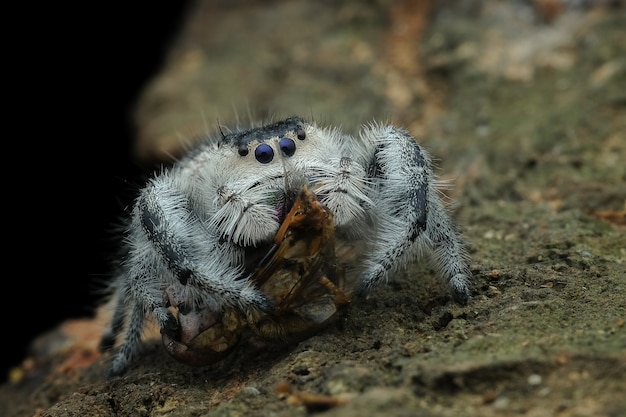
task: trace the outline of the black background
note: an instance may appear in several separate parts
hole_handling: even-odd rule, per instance
[[[45,10],[33,4],[31,10],[6,12],[5,21],[12,22],[10,41],[5,43],[3,66],[11,75],[5,75],[4,95],[4,214],[4,254],[1,374],[4,382],[10,368],[21,363],[33,338],[66,319],[89,316],[99,299],[96,290],[110,270],[109,257],[117,248],[111,230],[123,214],[146,170],[135,162],[132,151],[134,128],[129,112],[144,84],[159,71],[170,42],[181,27],[188,3],[180,1],[161,4],[140,1],[124,7],[106,3],[79,8]]]

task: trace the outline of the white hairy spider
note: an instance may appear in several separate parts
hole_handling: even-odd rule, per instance
[[[278,299],[265,293],[252,277],[255,270],[275,249],[275,236],[302,189],[308,189],[334,222],[334,236],[323,245],[335,251],[332,242],[336,238],[337,260],[331,255],[321,275],[341,275],[353,280],[331,279],[334,293],[344,292],[348,297],[362,295],[417,256],[430,255],[433,265],[457,302],[465,304],[470,296],[470,273],[462,240],[444,207],[428,153],[405,131],[394,126],[375,124],[364,126],[358,138],[294,117],[264,126],[207,138],[182,160],[150,180],[137,198],[125,239],[126,251],[115,286],[116,306],[111,324],[102,341],[102,349],[111,348],[124,327],[127,334],[110,367],[109,375],[120,375],[138,353],[145,320],[151,316],[159,326],[168,350],[176,357],[187,361],[184,351],[195,336],[217,324],[225,311],[234,311],[251,320],[274,312]],[[306,312],[300,315],[320,323],[332,314],[313,312],[319,305],[305,301]],[[325,260],[318,256],[301,256],[283,265],[305,265],[304,258]],[[265,332],[289,333],[288,325],[280,329]],[[172,313],[171,307],[178,309],[178,317]],[[350,257],[344,253],[357,252]]]

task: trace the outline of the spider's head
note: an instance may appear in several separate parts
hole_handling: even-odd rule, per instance
[[[225,157],[223,161],[230,161],[230,170],[237,175],[230,177],[231,184],[225,184],[228,188],[249,196],[258,195],[276,208],[279,222],[283,219],[302,189],[307,183],[303,170],[302,160],[306,158],[307,124],[302,118],[293,117],[267,125],[226,134],[221,136],[218,147],[229,153],[229,157]]]
[[[228,144],[237,149],[238,155],[242,158],[254,158],[255,161],[263,165],[269,164],[280,159],[288,159],[295,155],[298,147],[298,142],[303,142],[307,137],[305,121],[298,117],[292,117],[269,125],[232,133],[223,136],[223,142]]]
[[[254,246],[271,240],[307,181],[305,174],[307,153],[306,148],[309,125],[301,118],[293,117],[264,126],[222,134],[209,140],[184,162],[185,177],[191,178],[198,204],[205,206],[218,232],[224,239],[245,247]]]
[[[223,161],[229,161],[231,169],[237,172],[239,178],[251,179],[257,187],[261,183],[269,188],[278,188],[292,192],[295,200],[304,185],[310,185],[317,180],[311,172],[324,171],[332,158],[337,158],[343,151],[340,135],[334,130],[321,129],[299,117],[291,117],[268,125],[221,135],[216,146],[229,157],[223,157]],[[277,185],[277,178],[283,183]]]

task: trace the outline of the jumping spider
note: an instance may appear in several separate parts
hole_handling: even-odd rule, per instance
[[[358,138],[295,117],[262,126],[208,138],[172,167],[153,177],[137,196],[125,237],[125,257],[113,289],[117,302],[110,327],[101,340],[103,349],[112,347],[124,327],[127,334],[109,369],[109,376],[122,374],[140,350],[143,325],[149,315],[159,325],[166,350],[174,357],[189,364],[205,364],[220,360],[237,342],[245,327],[262,338],[280,340],[303,336],[325,324],[344,305],[367,292],[413,258],[429,254],[434,267],[458,303],[466,303],[470,295],[470,274],[463,242],[444,207],[428,153],[407,132],[396,127],[374,123],[363,128]]]

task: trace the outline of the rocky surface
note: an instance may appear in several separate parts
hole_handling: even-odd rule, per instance
[[[225,126],[297,114],[352,131],[371,120],[388,121],[408,128],[438,160],[439,174],[455,184],[450,191],[454,214],[470,244],[475,293],[467,306],[455,305],[427,267],[416,263],[349,309],[347,315],[327,329],[299,344],[277,348],[241,346],[225,360],[207,368],[189,368],[170,359],[153,332],[148,332],[145,352],[124,377],[103,379],[108,357],[98,354],[96,347],[110,310],[103,305],[97,317],[67,322],[35,341],[31,354],[0,389],[0,416],[207,416],[230,415],[302,416],[319,413],[329,416],[491,416],[617,416],[626,413],[626,193],[626,11],[621,1],[389,1],[357,2],[255,1],[197,2],[161,73],[148,85],[137,107],[138,152],[148,164],[180,153],[180,144],[220,124]]]

